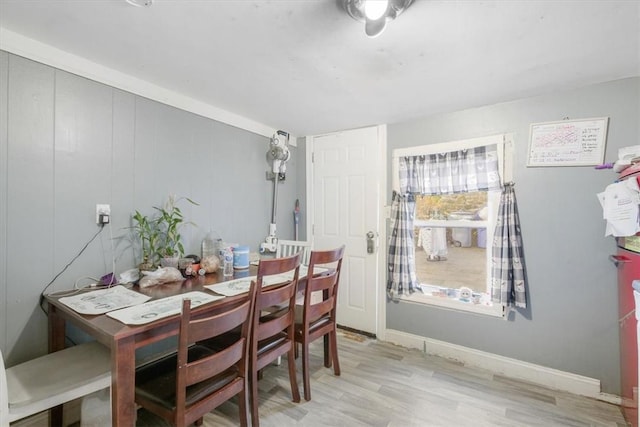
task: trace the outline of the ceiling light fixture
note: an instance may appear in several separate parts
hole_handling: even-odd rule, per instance
[[[342,6],[349,15],[356,20],[365,22],[365,32],[368,37],[377,37],[385,30],[387,22],[393,20],[409,7],[413,0],[338,0],[342,2]]]
[[[372,20],[378,20],[386,14],[389,4],[389,0],[369,0],[364,2],[364,12],[367,19]]]
[[[124,0],[128,3],[134,6],[141,7],[149,7],[153,4],[153,0]]]

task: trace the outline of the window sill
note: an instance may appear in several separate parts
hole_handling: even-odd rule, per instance
[[[491,305],[475,304],[471,302],[464,302],[451,298],[431,296],[423,294],[418,291],[410,295],[404,295],[400,297],[400,300],[404,302],[427,305],[442,308],[479,314],[502,318],[504,317],[504,311],[502,305]]]

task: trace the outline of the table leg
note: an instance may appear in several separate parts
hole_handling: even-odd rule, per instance
[[[135,401],[135,341],[131,336],[123,339],[116,339],[111,348],[112,381],[111,385],[112,425],[118,427],[127,426],[134,426],[136,418]]]
[[[50,305],[48,311],[48,350],[50,353],[65,349],[65,320],[57,315],[56,308]],[[51,408],[49,414],[49,422],[50,426],[59,426],[63,424],[63,405],[58,405],[58,406]]]
[[[327,367],[331,367],[331,360],[329,348],[329,337],[328,335],[324,335],[323,340],[324,360],[324,366]]]
[[[329,349],[329,339],[328,335],[325,334],[323,338],[323,348],[324,362],[324,366],[328,368],[331,367],[331,359]],[[327,300],[329,295],[327,289],[323,290],[323,300]]]

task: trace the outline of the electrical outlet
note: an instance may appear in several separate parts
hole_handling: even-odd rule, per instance
[[[97,204],[96,207],[96,224],[101,225],[102,225],[106,224],[110,222],[110,205],[108,204]]]

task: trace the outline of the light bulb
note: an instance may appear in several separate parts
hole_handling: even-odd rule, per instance
[[[388,8],[389,0],[366,0],[364,6],[364,11],[365,15],[368,20],[377,20],[381,18],[386,14]]]

